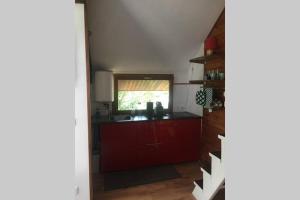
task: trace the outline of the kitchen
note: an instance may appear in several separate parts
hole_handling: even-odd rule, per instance
[[[179,181],[177,189],[171,187],[172,191],[184,188],[188,190],[175,195],[192,198],[192,193],[197,198],[196,189],[198,181],[202,179],[200,167],[209,172],[211,171],[209,164],[211,157],[209,153],[221,150],[221,141],[217,136],[224,133],[224,105],[225,101],[224,92],[225,60],[224,26],[225,20],[224,1],[209,3],[202,1],[186,7],[182,7],[184,3],[179,1],[173,5],[176,9],[169,10],[165,7],[157,8],[158,3],[149,4],[149,11],[145,4],[134,1],[121,2],[109,1],[89,1],[87,5],[87,14],[89,37],[89,46],[91,69],[91,78],[92,138],[94,198],[109,199],[120,198],[123,192],[127,192],[140,187],[149,187],[169,181]],[[206,6],[206,13],[198,13],[199,6]],[[133,191],[131,200],[139,192]],[[169,199],[173,199],[171,193],[167,193]],[[177,17],[181,15],[188,17],[181,19]],[[166,20],[163,24],[159,19]],[[158,17],[152,17],[154,12]],[[150,195],[164,195],[159,193]]]
[[[100,133],[99,144],[101,155],[101,169],[103,172],[110,171],[125,170],[162,164],[176,163],[186,161],[193,161],[199,159],[200,145],[201,117],[197,115],[186,112],[171,112],[172,98],[171,94],[173,75],[143,75],[115,74],[114,77],[117,92],[113,95],[118,98],[118,106],[114,104],[114,113],[120,113],[111,116],[111,110],[108,108],[106,117],[100,114],[101,111],[96,110],[94,128],[99,127],[98,131],[95,131],[95,136]],[[96,94],[96,100],[100,101],[113,102],[112,90],[107,91],[108,87],[102,87],[100,83],[94,90],[100,94]],[[101,82],[105,79],[101,73],[105,73],[104,76],[112,81],[111,72],[101,72],[97,71],[96,76],[98,79],[100,73]],[[148,99],[153,101],[161,99],[164,100],[165,96],[168,98],[162,103],[160,101],[154,102],[144,102]],[[120,93],[125,91],[125,102],[121,96]],[[128,103],[133,105],[128,108],[121,104]],[[137,78],[142,80],[127,80]],[[157,95],[151,95],[154,91]],[[158,78],[163,79],[167,80],[158,80]],[[110,82],[107,79],[105,83]],[[103,94],[109,94],[105,97]],[[137,98],[133,97],[137,94]],[[113,83],[108,84],[113,86]]]

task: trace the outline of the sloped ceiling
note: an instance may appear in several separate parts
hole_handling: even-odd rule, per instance
[[[224,8],[224,0],[88,0],[88,28],[91,33],[89,38],[92,64],[93,69],[105,69],[117,72],[167,73],[186,70],[189,66],[189,59],[195,55],[199,50],[201,44]]]

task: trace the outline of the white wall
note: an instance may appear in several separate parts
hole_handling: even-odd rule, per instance
[[[173,88],[173,111],[176,112],[186,111],[187,110],[188,94],[188,86],[186,85],[175,85]]]
[[[199,105],[196,104],[195,99],[196,92],[199,91],[200,87],[200,85],[189,85],[189,91],[188,95],[189,97],[188,102],[187,111],[198,115],[203,115],[203,107]],[[189,74],[189,80],[203,80],[204,69],[204,65],[202,64],[191,63],[190,65]],[[198,52],[194,57],[204,56],[204,43],[202,43]]]
[[[187,107],[188,93],[188,89],[187,85],[174,85],[173,90],[173,111],[176,112],[186,111]],[[178,71],[174,73],[174,83],[184,83],[188,82],[188,69],[187,69],[183,71]]]
[[[202,106],[197,105],[195,102],[195,96],[201,85],[174,85],[173,90],[173,112],[179,112],[186,111],[202,116],[203,110]],[[200,64],[193,63],[189,63],[187,68],[185,65],[183,68],[184,69],[173,71],[169,69],[162,69],[158,70],[156,69],[148,70],[142,67],[139,71],[135,70],[113,70],[114,73],[160,73],[165,73],[174,74],[174,83],[187,83],[191,80],[203,80],[204,69],[204,65]],[[195,55],[191,55],[190,58],[192,58],[204,55],[204,45],[203,42],[200,46],[199,51]],[[93,107],[92,112],[94,115],[96,108],[96,104],[97,103],[93,102]],[[94,101],[94,95],[92,95],[92,100]],[[93,90],[93,85],[91,89]],[[188,58],[187,60],[186,62],[188,62]]]
[[[198,85],[175,85],[174,87],[173,108],[174,112],[186,111],[202,116],[203,114],[203,107],[196,104],[195,102],[195,98],[196,92],[200,89],[200,85],[196,84]],[[191,80],[203,80],[204,69],[204,65],[201,64],[191,63],[189,68],[185,72],[175,73],[175,83],[186,83],[190,81]],[[197,57],[204,55],[204,44],[202,43],[199,50],[197,54],[193,56],[190,58]]]
[[[84,12],[84,4],[76,4],[75,9],[75,15],[76,35],[75,46],[76,52],[75,63],[76,67],[75,88],[75,117],[76,121],[75,132],[75,191],[77,200],[90,200],[89,185],[89,162],[88,139],[88,125],[87,98],[86,60],[85,41],[85,35]],[[78,187],[80,189],[77,191]]]
[[[113,69],[113,73],[147,73],[151,73],[155,74],[156,73],[160,74],[163,73],[170,74],[174,74],[174,83],[187,83],[191,80],[203,80],[204,66],[205,65],[193,63],[189,63],[180,70],[168,69],[169,68],[155,69],[149,70],[145,68],[142,68],[138,70],[123,70]],[[193,113],[202,116],[203,110],[202,106],[197,105],[195,102],[195,96],[201,85],[174,85],[173,90],[173,112],[180,112],[185,111]],[[92,93],[91,91],[92,97],[92,114],[95,114],[96,108],[102,106],[98,103],[94,102],[95,98],[93,94],[94,93],[93,84],[91,87]],[[195,55],[190,55],[190,59],[196,57],[204,55],[204,44],[202,43],[198,51]],[[187,57],[186,62],[189,62]]]

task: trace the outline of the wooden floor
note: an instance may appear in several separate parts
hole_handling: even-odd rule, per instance
[[[193,187],[194,189],[193,180],[201,178],[202,174],[198,163],[194,162],[192,163],[187,163],[175,165],[177,170],[182,176],[182,178],[169,180],[150,184],[137,186],[124,189],[120,189],[111,191],[103,192],[103,179],[101,175],[94,174],[94,200],[196,200],[192,195]]]

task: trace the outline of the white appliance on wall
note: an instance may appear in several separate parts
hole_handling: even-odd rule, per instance
[[[108,71],[96,71],[95,74],[95,100],[98,102],[112,102],[114,101],[113,86],[113,73]]]

